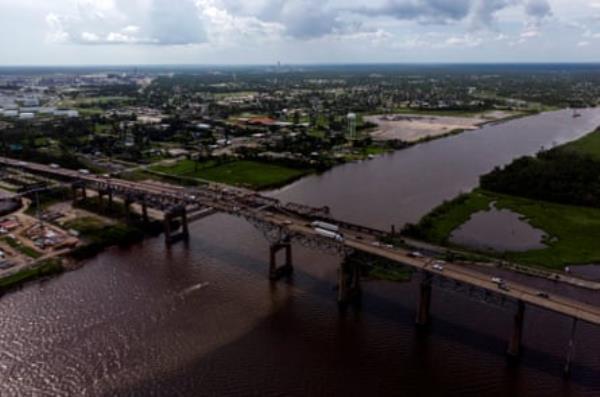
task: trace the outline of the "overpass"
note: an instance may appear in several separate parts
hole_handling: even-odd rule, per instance
[[[164,213],[166,243],[171,244],[179,238],[187,238],[189,234],[188,220],[201,218],[217,212],[224,213],[243,218],[255,226],[270,243],[269,275],[274,281],[293,272],[292,243],[345,258],[354,253],[362,253],[404,265],[416,270],[422,277],[416,322],[421,326],[428,325],[430,318],[431,293],[434,285],[455,290],[488,303],[503,306],[515,306],[515,314],[508,349],[509,356],[519,356],[521,349],[521,342],[526,305],[533,306],[570,317],[573,321],[564,373],[570,372],[576,327],[579,321],[598,326],[600,322],[600,308],[577,300],[546,293],[519,283],[499,281],[482,272],[468,268],[460,263],[442,263],[431,258],[412,253],[405,249],[383,244],[379,240],[390,235],[383,231],[335,219],[329,213],[329,208],[315,208],[296,203],[284,203],[274,198],[261,195],[253,191],[217,184],[206,184],[198,187],[188,188],[153,182],[133,182],[115,178],[93,175],[65,169],[0,157],[0,165],[42,175],[71,183],[75,199],[86,196],[86,189],[96,190],[101,203],[106,197],[110,206],[114,197],[121,199],[127,210],[134,202],[141,206],[143,219],[147,220],[149,207]],[[343,304],[347,302],[360,291],[360,275],[358,266],[343,262],[338,272],[338,301]],[[322,221],[338,226],[339,230],[334,233],[326,233],[313,227],[311,222]],[[174,235],[173,219],[179,219],[181,233]],[[286,251],[283,266],[277,266],[279,251]]]

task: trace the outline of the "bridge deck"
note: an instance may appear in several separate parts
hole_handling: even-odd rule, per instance
[[[273,225],[289,233],[323,239],[310,225],[314,218],[300,214],[291,214],[277,209],[286,208],[278,200],[241,189],[231,188],[224,188],[220,185],[209,186],[186,190],[181,187],[142,182],[132,182],[114,178],[105,178],[93,175],[85,175],[75,171],[38,164],[21,162],[17,160],[0,157],[0,164],[52,176],[88,183],[94,186],[106,186],[121,192],[131,192],[180,202],[184,205],[198,205],[216,211],[245,216],[252,213],[252,217]],[[348,248],[367,253],[409,266],[416,269],[439,275],[456,282],[479,288],[513,299],[587,322],[596,325],[600,325],[600,308],[578,301],[554,295],[546,298],[539,295],[539,290],[517,283],[507,283],[507,289],[500,289],[487,274],[470,269],[457,263],[446,263],[442,271],[434,270],[430,258],[419,258],[411,257],[408,251],[374,244],[384,233],[377,230],[328,218],[328,221],[338,224],[344,237],[343,245]]]

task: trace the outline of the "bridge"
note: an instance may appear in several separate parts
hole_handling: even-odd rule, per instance
[[[0,165],[42,175],[70,183],[75,200],[87,196],[87,189],[97,191],[99,201],[112,205],[113,199],[118,198],[124,203],[127,213],[135,202],[140,208],[143,219],[148,221],[148,207],[161,212],[165,225],[165,239],[168,245],[189,236],[188,222],[216,213],[224,213],[245,219],[261,231],[270,244],[269,275],[271,279],[276,280],[293,272],[292,243],[338,256],[343,259],[354,253],[360,253],[394,262],[415,269],[422,276],[416,319],[418,326],[426,326],[430,320],[431,297],[433,285],[466,294],[470,297],[495,306],[514,309],[514,319],[507,352],[509,356],[516,357],[520,355],[522,335],[526,306],[534,306],[572,318],[572,326],[564,371],[567,375],[570,371],[577,323],[583,322],[598,326],[600,322],[600,308],[577,300],[546,293],[516,282],[504,282],[459,263],[442,263],[432,258],[420,255],[405,249],[381,243],[381,239],[390,236],[387,232],[335,219],[331,216],[327,207],[316,208],[296,203],[284,203],[277,199],[261,195],[253,191],[217,184],[210,184],[189,188],[154,182],[135,182],[104,176],[99,176],[76,171],[0,157]],[[351,262],[341,261],[338,277],[338,301],[344,305],[360,292],[360,274],[358,265]],[[313,226],[314,221],[326,222],[336,226],[340,230],[328,233]],[[284,265],[278,266],[278,254],[281,250],[285,252]],[[180,226],[172,225],[175,219]]]

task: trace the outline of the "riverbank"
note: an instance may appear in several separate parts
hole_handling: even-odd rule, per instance
[[[462,195],[453,200],[443,204],[421,219],[418,224],[407,226],[404,231],[408,236],[448,247],[464,248],[450,242],[451,233],[465,223],[475,214],[484,211],[488,211],[493,202],[496,208],[509,210],[522,216],[522,219],[533,227],[544,231],[547,235],[543,241],[545,248],[519,252],[500,252],[472,249],[476,252],[501,259],[532,266],[540,266],[555,270],[561,270],[568,265],[600,263],[600,247],[598,243],[600,235],[600,209],[564,205],[505,195],[478,189],[471,193]]]
[[[80,262],[97,255],[112,246],[126,247],[140,242],[148,236],[156,236],[164,230],[161,222],[155,221],[143,224],[139,216],[131,214],[129,223],[125,221],[125,211],[123,205],[118,202],[113,203],[113,209],[109,215],[104,208],[100,208],[94,199],[88,199],[79,203],[76,211],[84,214],[76,216],[72,214],[65,216],[62,221],[45,222],[46,227],[54,229],[68,230],[79,237],[80,242],[76,246],[46,253],[42,253],[25,244],[21,243],[8,235],[0,240],[17,252],[27,257],[32,262],[22,265],[13,272],[7,271],[0,280],[0,292],[5,292],[18,287],[25,283],[53,276],[69,270],[77,269]],[[41,200],[45,210],[53,205],[61,205],[56,196],[51,195]],[[71,207],[69,203],[65,203],[65,207]],[[24,207],[23,211],[30,210]],[[107,216],[113,217],[108,220]]]
[[[66,271],[60,258],[44,259],[38,263],[28,267],[25,269],[0,279],[0,295],[10,290],[18,287],[28,282],[56,275]]]
[[[79,202],[77,207],[94,214],[111,218],[112,222],[107,222],[98,217],[92,216],[81,217],[66,222],[63,227],[77,231],[84,243],[76,248],[69,255],[76,260],[83,260],[92,257],[113,246],[119,246],[124,247],[141,242],[146,236],[156,236],[163,232],[162,222],[151,221],[145,224],[137,214],[129,214],[129,220],[126,219],[127,215],[123,203],[114,202],[110,212],[105,208],[98,205],[97,201],[93,199],[88,199]]]
[[[389,114],[368,116],[364,119],[378,126],[369,135],[376,141],[400,141],[410,144],[420,143],[455,135],[463,132],[478,130],[485,125],[491,123],[504,122],[532,114],[527,112],[487,111],[489,112],[461,112],[457,113],[447,112],[435,112],[431,113],[423,112],[404,112]]]

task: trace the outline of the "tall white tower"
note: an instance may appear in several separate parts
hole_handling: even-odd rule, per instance
[[[356,140],[358,139],[357,130],[357,115],[354,113],[349,113],[347,116],[347,131],[346,135],[349,140]]]

